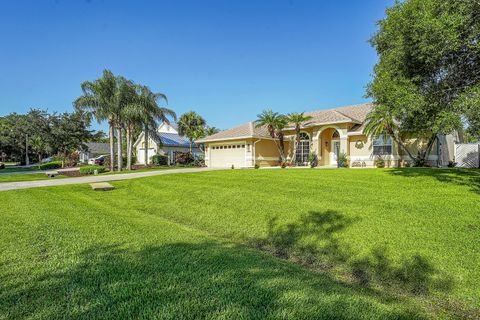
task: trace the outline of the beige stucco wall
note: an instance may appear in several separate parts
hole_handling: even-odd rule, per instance
[[[343,123],[337,124],[324,125],[310,128],[302,129],[302,132],[306,132],[310,137],[310,151],[317,154],[320,166],[333,165],[331,157],[332,145],[332,135],[337,130],[339,134],[338,140],[340,144],[340,152],[346,153],[349,160],[350,165],[354,164],[359,167],[374,167],[376,158],[373,154],[373,148],[372,139],[364,135],[348,135],[348,131],[352,124]],[[269,139],[248,139],[237,142],[244,142],[247,146],[246,163],[248,167],[253,167],[255,163],[261,166],[275,166],[279,165],[279,156],[277,147],[274,141]],[[383,156],[387,167],[405,166],[409,160],[408,156],[403,153],[397,144],[393,141],[392,151],[391,155]],[[285,132],[285,148],[288,161],[293,158],[295,139],[295,134],[294,130],[289,130]],[[414,154],[418,150],[417,146],[423,142],[416,139],[411,139],[409,146]],[[434,144],[430,158],[430,165],[436,165],[436,152],[437,148]],[[221,142],[209,143],[208,146],[225,143],[235,143],[238,141],[227,141]],[[208,151],[206,156],[208,165]]]

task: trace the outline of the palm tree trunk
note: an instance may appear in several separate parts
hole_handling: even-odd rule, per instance
[[[110,155],[110,171],[114,171],[115,152],[114,145],[114,128],[110,121],[109,124],[109,131]]]
[[[122,137],[122,129],[123,128],[119,127],[117,129],[117,153],[118,151],[117,157],[117,161],[118,171],[122,171],[123,164],[122,145],[123,140]]]
[[[131,131],[129,126],[127,126],[126,131],[127,152],[127,170],[131,170],[132,151],[131,146]]]
[[[144,142],[144,152],[145,166],[149,165],[148,164],[148,142],[149,138],[148,133],[148,127],[149,126],[145,125]]]

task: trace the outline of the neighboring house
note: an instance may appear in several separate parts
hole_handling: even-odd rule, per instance
[[[175,160],[175,152],[190,152],[190,144],[187,137],[179,135],[175,125],[164,123],[162,123],[158,128],[155,135],[149,134],[148,153],[149,160],[153,155],[158,154],[167,155],[169,160],[169,164],[173,164]],[[134,144],[134,147],[136,151],[137,159],[137,164],[145,164],[144,154],[145,146],[145,135],[143,131]],[[192,153],[195,155],[203,155],[203,152],[196,143],[192,147]]]
[[[87,142],[89,143],[84,143],[82,144],[86,147],[80,149],[78,152],[79,154],[79,161],[83,163],[87,163],[89,159],[94,158],[101,155],[109,155],[109,143],[105,143]]]
[[[318,157],[318,166],[336,166],[337,157],[342,153],[346,154],[351,167],[374,167],[376,158],[382,157],[388,167],[408,165],[409,157],[394,143],[390,137],[380,137],[374,140],[363,132],[365,118],[372,109],[373,104],[360,104],[351,106],[304,113],[311,116],[311,120],[303,124],[300,136],[301,140],[296,152],[303,163],[307,165],[309,153],[313,153]],[[226,130],[196,141],[205,144],[205,162],[208,167],[252,167],[256,164],[260,166],[279,166],[279,154],[274,140],[269,135],[265,127],[256,128],[254,122],[249,122],[234,128]],[[453,150],[454,138],[450,136],[441,136],[433,148],[428,160],[431,165],[446,166],[453,158]],[[285,130],[285,147],[288,160],[293,160],[295,133],[292,126]],[[417,139],[411,139],[409,147],[416,155],[415,147],[421,142]]]

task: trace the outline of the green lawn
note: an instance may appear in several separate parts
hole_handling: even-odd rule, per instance
[[[20,172],[31,171],[35,171],[40,170],[38,166],[26,167],[19,167],[21,168],[15,167],[8,167],[8,166],[3,169],[0,169],[0,173],[11,172]]]
[[[59,175],[53,178],[48,177],[45,173],[26,173],[22,174],[0,174],[0,183],[7,182],[31,181],[36,180],[44,180],[59,179],[67,177],[65,176]]]
[[[79,185],[0,192],[2,203],[0,209],[0,318],[152,318],[175,319],[189,318],[242,319],[288,318],[293,319],[344,319],[480,318],[480,280],[480,171],[428,169],[356,170],[336,170],[289,169],[283,170],[232,170],[170,175],[113,182],[117,189],[109,192],[93,192],[88,185]]]

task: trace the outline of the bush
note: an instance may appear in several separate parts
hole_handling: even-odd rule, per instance
[[[342,152],[342,153],[339,154],[337,160],[337,167],[340,168],[344,168],[348,167],[348,159],[346,154]]]
[[[310,163],[310,167],[313,168],[317,166],[318,164],[318,159],[316,154],[312,152],[313,153],[309,153],[308,158],[308,162]]]
[[[62,167],[62,162],[60,161],[54,161],[45,163],[39,165],[39,169],[42,170],[46,170],[57,169]]]
[[[448,166],[449,168],[453,168],[456,167],[457,163],[454,161],[449,161]]]
[[[155,165],[168,165],[168,157],[165,155],[156,154],[151,157],[151,163]]]
[[[4,163],[0,163],[0,169],[5,169],[5,164]]]
[[[261,167],[257,164],[255,164],[254,168],[257,169],[259,169]]]
[[[375,161],[375,163],[374,161],[376,167],[379,168],[384,168],[385,166],[385,160],[380,156],[378,156]]]
[[[189,152],[177,152],[176,155],[176,163],[182,165],[187,165],[193,163],[195,159],[194,159],[193,155]]]
[[[100,166],[90,165],[88,166],[86,166],[80,167],[80,173],[83,175],[93,175],[96,169],[98,173],[102,173],[105,172],[106,168],[104,166]]]

